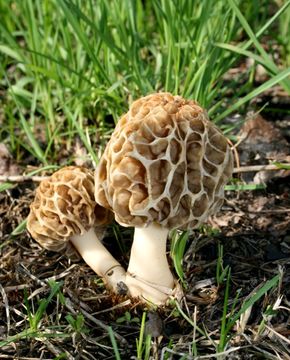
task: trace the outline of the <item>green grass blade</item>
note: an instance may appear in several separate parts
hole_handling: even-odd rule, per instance
[[[72,115],[67,107],[66,111],[69,116],[71,121],[72,121],[73,126],[77,129],[77,132],[81,139],[83,143],[90,155],[95,165],[98,164],[99,160],[94,151],[90,143],[89,137],[86,135],[83,129],[80,125],[76,119],[77,113]]]
[[[183,260],[185,249],[187,243],[188,237],[188,233],[189,232],[185,231],[180,234],[175,231],[172,238],[171,251],[171,256],[173,260],[175,270],[177,274],[183,285],[185,285],[185,279],[182,264],[183,264]]]
[[[7,45],[1,44],[0,47],[0,52],[1,52],[6,55],[19,62],[22,62],[23,59],[22,56],[20,56],[19,52],[15,50],[9,46]]]
[[[268,187],[264,184],[234,184],[232,185],[226,185],[225,188],[226,191],[251,191],[265,189]]]
[[[18,224],[18,226],[11,232],[11,236],[17,236],[24,232],[25,231],[27,222],[27,219],[24,220]]]
[[[109,325],[108,330],[108,331],[111,343],[113,347],[115,358],[117,360],[121,360],[121,358],[117,343],[115,338],[114,333],[111,327]]]
[[[45,157],[44,153],[40,147],[33,134],[30,127],[21,112],[19,113],[20,117],[20,122],[30,143],[32,147],[31,149],[35,155],[43,164],[47,164],[47,161]]]
[[[19,342],[23,338],[26,342],[28,339],[43,338],[47,339],[52,338],[63,338],[61,339],[69,338],[72,336],[69,334],[57,332],[53,332],[48,329],[48,331],[43,331],[27,329],[15,335],[13,335],[6,340],[2,341],[0,341],[0,348],[8,345],[12,343],[13,342]]]
[[[137,358],[140,359],[142,358],[143,349],[143,345],[145,333],[145,326],[146,316],[147,316],[146,312],[143,312],[142,317],[140,329],[139,335],[139,339],[136,339],[137,343]]]
[[[280,7],[270,19],[266,22],[264,26],[262,26],[260,30],[256,32],[256,38],[260,37],[278,18],[290,5],[290,0],[288,0]],[[250,46],[252,42],[250,39],[247,43],[246,43],[244,48],[246,48]]]
[[[76,15],[74,11],[75,7],[74,8],[73,3],[65,0],[59,0],[58,4],[59,4],[68,20],[74,30],[75,34],[83,46],[89,56],[95,65],[96,66],[96,70],[98,70],[103,80],[109,85],[110,85],[110,80],[103,67],[101,63],[95,54],[93,50],[93,46],[89,43],[87,36],[81,28],[79,21],[79,19]]]
[[[235,323],[240,317],[248,308],[252,306],[263,296],[271,289],[275,287],[278,283],[281,275],[277,275],[270,280],[269,280],[253,295],[245,302],[241,308],[230,320],[227,325],[226,329],[226,333],[228,333]]]
[[[0,184],[0,192],[2,192],[6,190],[8,190],[14,187],[15,185],[16,184],[8,183],[4,183]]]
[[[267,69],[272,72],[272,73],[277,74],[276,68],[273,72],[273,68],[269,66],[268,62],[264,61],[264,59],[260,56],[250,51],[243,49],[243,47],[241,47],[229,44],[217,43],[215,45],[223,49],[230,50],[228,51],[234,52],[238,54],[242,55],[246,57],[252,58],[254,60],[258,63],[262,65]]]
[[[47,161],[44,155],[44,153],[40,147],[36,139],[35,138],[30,126],[27,121],[24,117],[22,113],[22,108],[20,104],[19,103],[8,78],[6,76],[7,83],[8,83],[11,90],[11,94],[18,110],[20,119],[20,123],[31,145],[30,151],[31,149],[31,151],[42,163],[47,164]]]
[[[246,32],[250,38],[252,42],[261,55],[267,68],[271,70],[274,74],[278,74],[279,70],[275,64],[271,59],[267,53],[257,39],[255,35],[244,16],[243,15],[234,0],[228,0],[229,3],[243,27]],[[281,81],[281,85],[290,93],[290,82],[288,79],[284,79],[284,77]]]
[[[175,300],[175,304],[179,312],[188,323],[201,335],[205,337],[207,337],[205,332],[193,322],[193,320],[185,314],[177,300],[176,302]]]
[[[278,162],[273,162],[274,165],[278,167],[277,168],[286,170],[290,170],[290,165],[288,164],[286,164]]]
[[[230,284],[231,274],[231,270],[232,269],[228,268],[226,285],[224,297],[223,311],[221,321],[221,323],[220,338],[218,346],[218,351],[220,352],[224,351],[227,341],[227,334],[226,330],[227,320],[227,316],[229,297]]]
[[[49,295],[46,299],[42,299],[35,314],[36,315],[32,315],[31,326],[32,330],[37,330],[38,327],[40,322],[43,317],[44,313],[46,310],[53,297],[59,292],[61,287],[63,284],[63,282],[58,282],[50,281],[49,284],[51,288]]]
[[[289,76],[290,74],[290,68],[288,68],[281,72],[277,75],[267,81],[263,84],[257,88],[253,90],[247,95],[239,100],[233,105],[215,118],[215,122],[217,122],[236,110],[241,106],[270,88]]]

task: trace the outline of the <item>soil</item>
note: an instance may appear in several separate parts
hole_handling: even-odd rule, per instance
[[[289,320],[290,300],[290,182],[289,171],[283,170],[264,175],[265,189],[248,191],[227,191],[225,203],[218,215],[210,219],[209,225],[191,233],[185,252],[183,264],[186,283],[186,296],[181,304],[183,312],[209,336],[204,338],[199,332],[195,336],[193,327],[173,306],[148,312],[145,332],[153,334],[152,345],[155,358],[164,356],[167,350],[172,359],[180,359],[182,354],[189,354],[194,335],[199,355],[208,355],[209,360],[216,351],[214,344],[219,340],[226,287],[226,278],[218,284],[216,274],[219,244],[223,246],[223,268],[230,267],[231,271],[228,296],[229,310],[234,303],[237,312],[243,303],[257,292],[266,281],[280,273],[281,281],[254,304],[233,328],[231,332],[233,336],[229,341],[227,359],[290,359],[290,324]],[[73,261],[64,255],[43,250],[29,235],[25,230],[16,236],[10,236],[14,229],[26,218],[37,184],[32,182],[21,182],[0,194],[0,342],[17,334],[21,335],[0,349],[0,359],[46,359],[57,358],[79,359],[115,359],[107,329],[107,325],[113,329],[121,357],[125,359],[136,359],[136,340],[139,336],[141,320],[144,308],[141,304],[125,297],[113,297],[107,292],[102,283],[81,259]],[[279,162],[289,158],[289,137],[290,119],[285,115],[274,118],[267,112],[259,120],[241,129],[237,134],[243,140],[237,149],[242,165],[265,164],[279,156]],[[128,261],[128,253],[132,236],[131,229],[122,230],[115,223],[108,230],[104,241],[125,265]],[[29,313],[36,314],[42,299],[47,299],[51,291],[49,279],[61,284],[61,290],[49,303],[37,327],[38,333],[20,337],[29,326]],[[2,173],[9,173],[11,167],[16,171],[12,159],[7,152],[2,158]],[[237,176],[249,182],[261,180],[256,172]],[[70,325],[68,318],[69,314],[80,321],[80,331]],[[268,136],[251,135],[252,139],[244,135],[248,127]],[[109,243],[117,232],[121,238],[122,247]],[[43,331],[51,332],[51,337],[41,335]]]

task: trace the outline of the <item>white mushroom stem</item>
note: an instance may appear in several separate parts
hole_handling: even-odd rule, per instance
[[[114,258],[98,238],[93,228],[82,235],[75,235],[70,238],[71,242],[80,254],[84,260],[99,276],[103,278],[105,282],[115,293],[119,293],[123,287],[126,279],[126,275],[125,271],[118,261]]]
[[[126,285],[128,286],[130,294],[135,297],[143,297],[144,299],[157,305],[164,304],[169,297],[173,292],[175,285],[175,280],[170,270],[166,255],[166,244],[169,231],[157,224],[152,224],[145,228],[135,228],[134,238],[132,246],[127,274]]]

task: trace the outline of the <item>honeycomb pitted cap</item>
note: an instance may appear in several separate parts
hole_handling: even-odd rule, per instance
[[[233,167],[232,154],[226,138],[214,124],[209,121],[207,113],[194,101],[184,99],[180,96],[174,96],[169,93],[155,93],[142,98],[134,102],[128,112],[121,117],[106,147],[95,174],[95,196],[97,203],[113,211],[117,222],[125,226],[145,227],[152,223],[157,223],[169,229],[179,228],[184,229],[194,228],[198,226],[219,209],[224,199],[224,186],[231,176]]]
[[[94,197],[94,179],[92,171],[82,167],[72,166],[68,166],[57,171],[47,179],[43,180],[37,188],[35,198],[33,202],[30,206],[30,212],[27,221],[27,229],[36,241],[47,250],[58,251],[62,251],[67,247],[67,243],[71,236],[76,235],[82,235],[89,229],[94,226],[100,226],[105,224],[110,221],[110,212],[96,204]]]

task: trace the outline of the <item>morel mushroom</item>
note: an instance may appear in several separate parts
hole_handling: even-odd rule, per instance
[[[203,223],[220,208],[224,197],[224,187],[232,173],[232,154],[226,138],[213,123],[209,121],[207,113],[196,102],[166,93],[158,93],[141,98],[133,103],[127,114],[121,117],[107,145],[96,172],[95,180],[96,188],[95,197],[99,204],[113,211],[117,222],[122,225],[136,227],[129,262],[126,283],[132,296],[142,297],[156,304],[164,304],[173,293],[176,284],[169,267],[166,255],[166,242],[170,229],[193,229]]]
[[[116,292],[122,287],[122,279],[125,280],[125,271],[121,265],[114,258],[97,237],[94,227],[102,227],[112,219],[110,212],[96,203],[94,197],[94,180],[93,173],[86,168],[73,166],[68,166],[57,171],[50,177],[42,181],[36,191],[36,195],[34,200],[30,207],[30,212],[27,221],[27,229],[35,240],[46,249],[59,252],[64,250],[67,246],[69,241],[74,246],[85,261],[99,276],[103,277],[105,282],[109,288]]]

